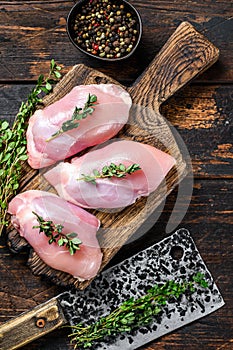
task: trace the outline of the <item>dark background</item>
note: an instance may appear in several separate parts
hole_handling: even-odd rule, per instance
[[[194,180],[193,196],[187,213],[179,226],[189,229],[226,302],[225,306],[216,312],[157,340],[143,347],[144,350],[160,349],[173,350],[229,350],[233,348],[233,288],[232,209],[233,185],[232,162],[233,155],[232,138],[233,82],[233,7],[231,1],[212,0],[200,1],[187,0],[169,1],[131,1],[141,14],[144,29],[141,43],[135,54],[128,61],[117,63],[103,63],[87,57],[76,50],[69,41],[66,31],[66,18],[74,2],[70,1],[13,1],[0,1],[0,104],[1,116],[10,120],[16,115],[21,102],[25,100],[39,74],[49,72],[49,61],[53,58],[63,67],[63,73],[67,72],[74,64],[83,63],[99,70],[128,86],[142,73],[176,28],[183,21],[188,21],[192,24],[220,49],[220,57],[217,63],[179,92],[162,106],[162,113],[177,129],[187,146],[192,160]],[[27,254],[12,255],[6,246],[6,236],[1,236],[0,241],[0,322],[4,322],[59,293],[62,289],[39,277],[33,276],[26,265]],[[161,215],[155,224],[144,237],[122,248],[110,264],[113,264],[166,236],[166,224],[172,212],[178,190],[176,189],[167,199]],[[61,329],[24,347],[24,350],[65,350],[70,348],[67,336],[67,330]],[[185,208],[187,200],[184,196],[181,210]]]

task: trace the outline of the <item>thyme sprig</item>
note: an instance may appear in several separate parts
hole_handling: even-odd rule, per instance
[[[87,182],[89,182],[95,185],[97,184],[96,181],[97,179],[106,178],[110,178],[114,177],[118,178],[122,178],[129,174],[129,175],[141,169],[139,165],[140,164],[132,164],[127,167],[123,164],[121,163],[118,165],[112,163],[108,166],[104,166],[100,172],[96,169],[93,170],[93,175],[80,174],[82,175],[82,177],[77,179],[78,181],[83,180]]]
[[[72,115],[71,119],[64,122],[63,123],[60,129],[49,137],[46,141],[48,142],[52,140],[67,131],[77,128],[80,124],[80,123],[76,121],[84,119],[89,115],[90,115],[94,112],[94,108],[93,107],[97,101],[97,97],[96,95],[92,95],[89,93],[87,100],[82,110],[82,108],[75,107],[75,109]]]
[[[4,226],[8,226],[8,220],[6,219],[8,203],[12,196],[16,194],[18,188],[21,175],[22,163],[27,159],[26,142],[26,138],[25,136],[29,118],[34,112],[37,106],[42,103],[42,97],[48,94],[52,91],[54,83],[58,81],[61,77],[60,71],[61,67],[57,65],[53,59],[50,61],[50,71],[47,77],[43,75],[39,75],[36,85],[29,94],[26,102],[22,102],[19,111],[14,120],[12,128],[6,120],[0,120],[0,199],[1,203],[0,204],[1,217],[0,222],[0,235]]]
[[[187,292],[190,293],[194,293],[196,289],[195,284],[205,288],[209,287],[204,275],[200,272],[193,276],[191,281],[188,282],[178,283],[172,280],[167,282],[162,285],[155,285],[146,292],[148,293],[137,299],[131,298],[123,303],[111,313],[101,318],[95,323],[88,326],[81,324],[73,326],[67,326],[73,328],[73,333],[68,336],[72,338],[71,341],[75,349],[81,346],[84,348],[90,348],[93,344],[94,341],[100,340],[108,336],[115,336],[122,333],[129,332],[151,323],[156,315],[157,315],[162,311],[162,307],[171,299],[177,299]]]
[[[59,245],[57,246],[64,246],[68,249],[70,254],[74,255],[77,250],[80,250],[80,246],[82,242],[78,237],[77,233],[73,232],[66,234],[63,233],[63,230],[64,226],[60,224],[54,224],[53,221],[47,220],[47,221],[43,219],[43,218],[33,211],[32,213],[37,217],[37,222],[38,220],[39,225],[34,226],[31,228],[39,228],[39,233],[43,232],[49,239],[48,242],[50,244],[55,243]]]

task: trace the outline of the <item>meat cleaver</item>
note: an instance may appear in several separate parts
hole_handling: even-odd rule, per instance
[[[189,233],[186,229],[179,229],[174,234],[103,272],[83,291],[72,290],[66,291],[29,311],[4,324],[0,328],[0,350],[9,350],[16,349],[67,323],[74,325],[80,323],[89,324],[109,313],[123,302],[131,297],[137,298],[145,294],[149,288],[158,283],[163,283],[172,279],[178,282],[188,280],[198,272],[202,272],[210,285],[207,289],[198,286],[192,295],[183,295],[181,299],[169,301],[157,318],[149,325],[129,333],[122,334],[115,337],[109,337],[94,344],[91,349],[98,350],[133,350],[144,344],[206,315],[225,305],[223,299],[196,247],[194,242]]]

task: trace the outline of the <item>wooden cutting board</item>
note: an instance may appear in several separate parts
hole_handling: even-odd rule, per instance
[[[187,83],[212,65],[218,58],[219,50],[201,34],[197,32],[191,24],[183,22],[169,39],[150,65],[130,88],[125,88],[131,95],[133,102],[133,107],[130,114],[129,122],[116,137],[138,141],[152,145],[172,155],[176,160],[176,164],[166,177],[165,181],[147,198],[142,198],[132,205],[114,213],[92,210],[91,212],[97,216],[101,222],[101,228],[98,238],[101,244],[103,255],[101,270],[105,266],[121,247],[139,228],[148,217],[164,199],[187,174],[187,165],[169,124],[160,113],[160,105]],[[44,104],[46,106],[58,100],[70,91],[74,86],[82,84],[120,83],[99,72],[80,64],[73,67],[56,86],[51,94],[45,97]],[[34,274],[49,276],[55,283],[63,285],[73,285],[77,288],[84,289],[91,281],[80,282],[67,274],[50,268],[42,262],[36,253],[32,251],[28,263]],[[54,191],[43,177],[43,171],[38,172],[32,169],[25,162],[21,184],[20,191],[35,189]],[[18,251],[27,244],[16,232],[13,228],[8,228],[9,245],[13,251]]]

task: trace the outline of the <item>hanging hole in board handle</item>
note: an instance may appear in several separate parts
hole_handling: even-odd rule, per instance
[[[173,259],[179,261],[177,260],[181,260],[184,254],[184,249],[180,246],[175,246],[171,248],[170,253],[170,254]]]

